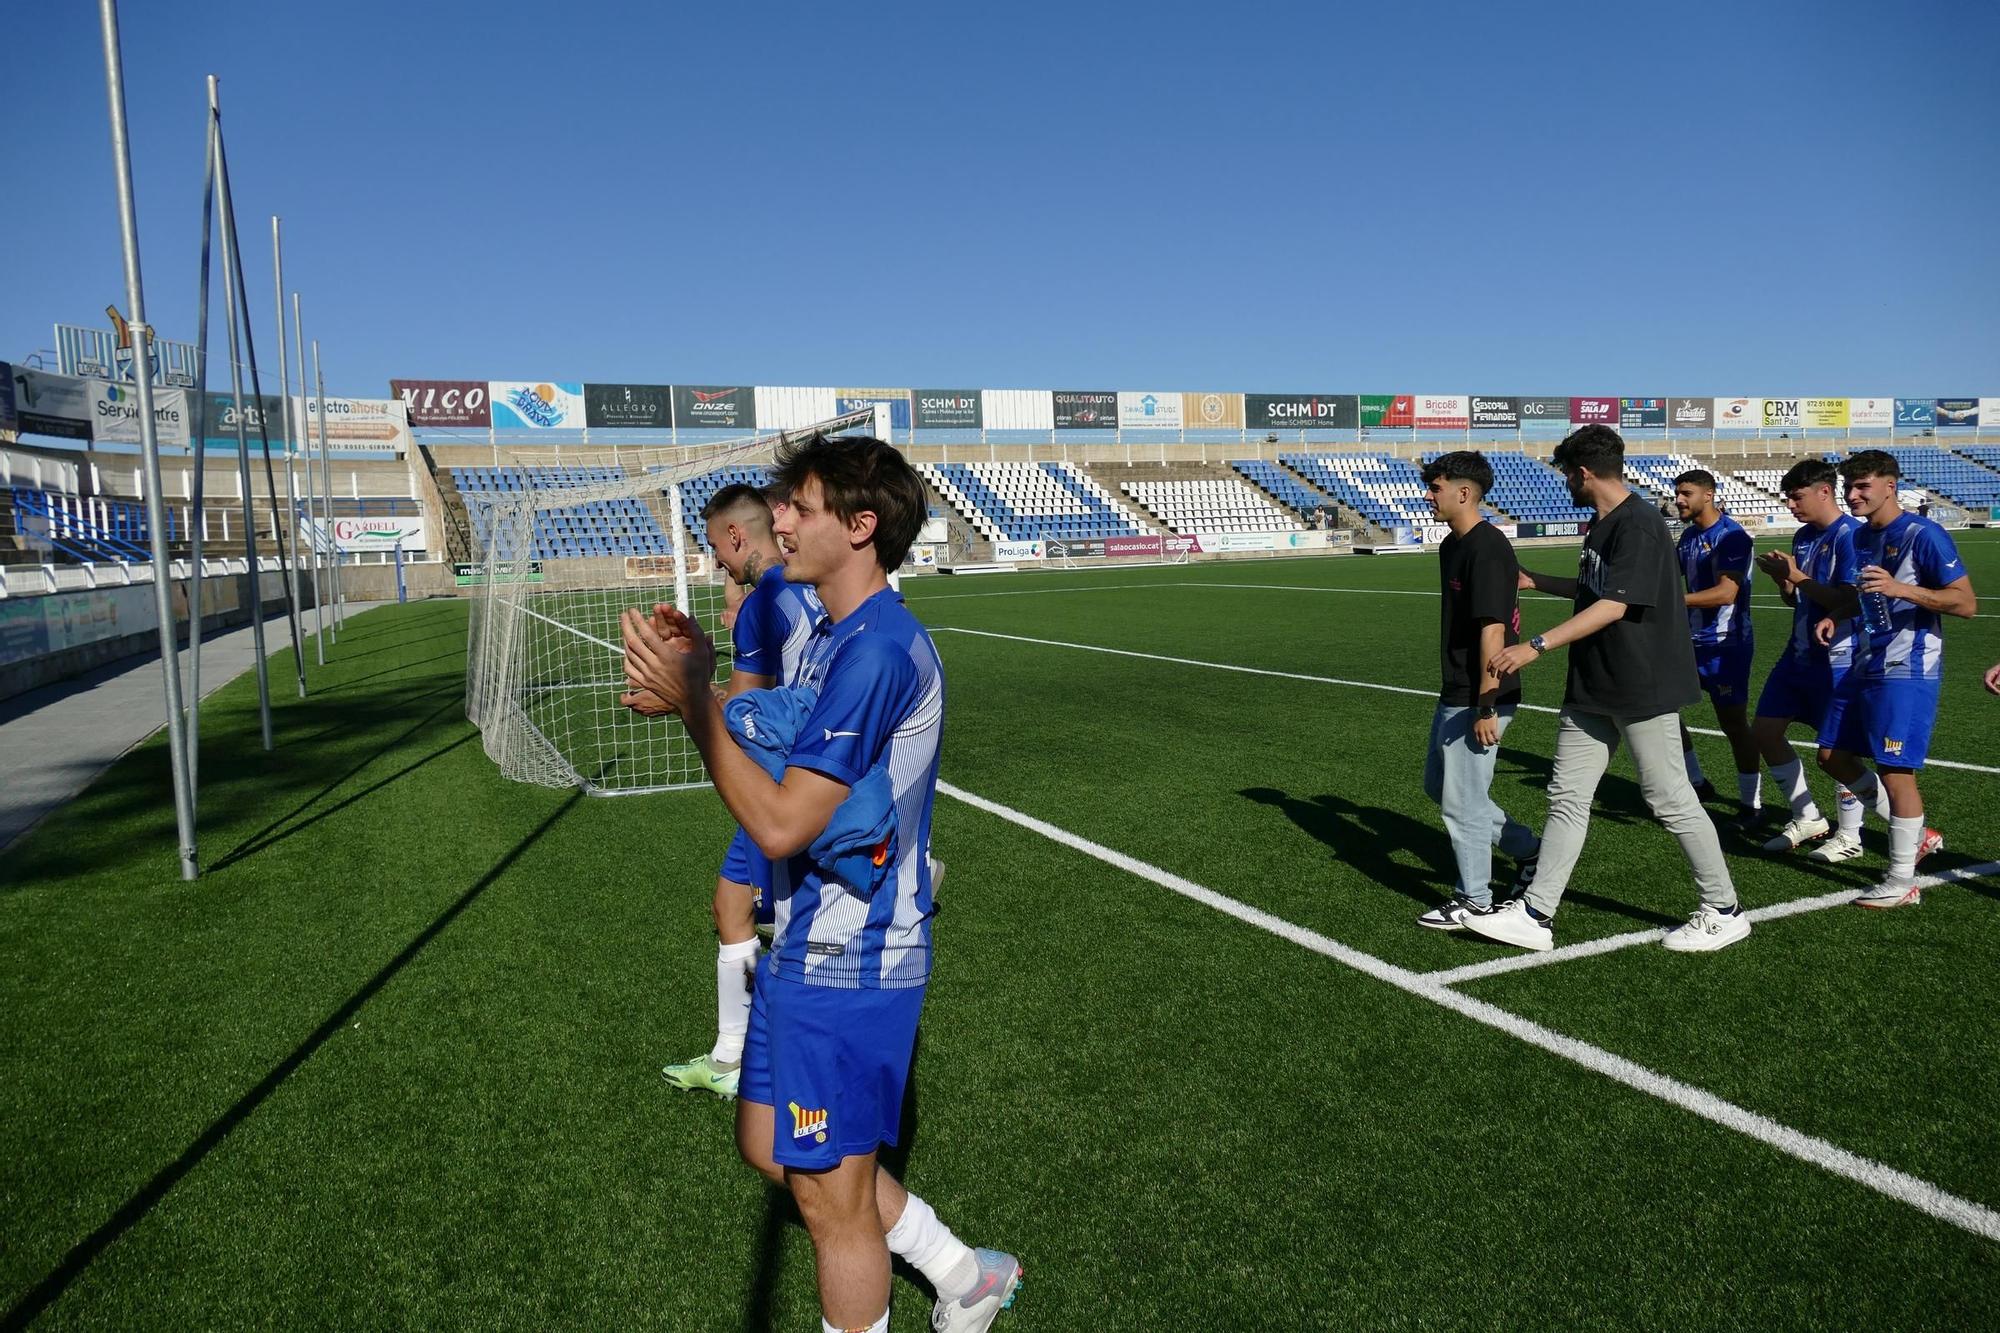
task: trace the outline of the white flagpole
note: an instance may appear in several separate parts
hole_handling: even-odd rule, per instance
[[[279,356],[281,415],[285,433],[286,491],[287,517],[293,532],[287,572],[294,616],[299,605],[299,554],[298,539],[300,531],[295,460],[299,431],[293,419],[291,398],[288,389],[287,347],[284,332],[284,290],[279,216],[272,215],[272,226],[275,296],[277,308],[276,325]],[[302,698],[308,694],[301,642],[294,641],[298,694]]]
[[[325,665],[326,619],[325,592],[319,534],[316,530],[318,516],[317,493],[320,488],[315,485],[310,430],[306,435],[306,525],[311,535],[311,569],[315,598],[314,619],[318,665]],[[313,415],[308,409],[307,365],[303,335],[299,292],[292,293],[294,340],[298,358],[300,405],[301,414],[310,420]]]

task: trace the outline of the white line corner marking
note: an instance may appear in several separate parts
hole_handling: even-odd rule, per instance
[[[1985,1239],[2000,1242],[2000,1212],[1952,1194],[1931,1183],[1789,1127],[1603,1049],[1562,1034],[1449,988],[1436,974],[1426,976],[1389,963],[1242,902],[1026,814],[939,781],[941,793],[1321,955],[1601,1075],[1760,1142],[1794,1158],[1850,1180]]]

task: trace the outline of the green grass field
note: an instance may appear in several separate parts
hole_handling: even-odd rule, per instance
[[[1436,671],[1435,559],[1405,555],[927,580],[908,590],[946,660],[950,694],[943,776],[954,789],[1165,872],[1136,873],[963,798],[938,797],[935,851],[949,866],[917,1069],[906,1177],[967,1240],[1021,1253],[1030,1276],[1002,1330],[1398,1327],[1995,1327],[2000,1312],[2000,1160],[1993,1108],[2000,1103],[2000,877],[1935,887],[1920,909],[1876,914],[1839,906],[1764,922],[1744,945],[1703,957],[1640,945],[1439,987],[1421,976],[1507,956],[1502,948],[1413,926],[1449,886],[1449,845],[1419,781]],[[811,1248],[788,1205],[734,1160],[727,1105],[664,1088],[658,1066],[706,1047],[714,1024],[710,889],[731,825],[710,791],[605,801],[501,781],[462,716],[464,605],[435,601],[355,618],[305,700],[278,703],[279,752],[259,751],[252,683],[229,685],[204,713],[202,881],[177,881],[163,744],[149,742],[4,857],[0,884],[0,1310],[51,1326],[265,1326],[816,1328]],[[1977,682],[2000,653],[2000,618],[1952,622],[1935,758],[1973,766],[1925,772],[1930,819],[1950,840],[1926,872],[2000,861],[2000,705]],[[1671,839],[1650,822],[1622,757],[1604,783],[1591,839],[1556,927],[1561,946],[1668,925],[1694,906],[1693,885]],[[1883,831],[1871,822],[1867,859],[1831,868],[1771,858],[1724,834],[1746,907],[1814,898],[1879,876]],[[1496,799],[1539,828],[1555,721],[1524,710],[1505,742]],[[1806,1160],[1603,1072],[1622,1060],[1802,1135]],[[2000,611],[2000,539],[1963,534],[1971,576]],[[925,1328],[928,1290],[897,1280],[893,1327]],[[1760,589],[1760,664],[1781,646],[1787,615]],[[1530,669],[1528,703],[1559,702],[1560,662]],[[1709,774],[1730,786],[1727,748],[1702,739]],[[1531,630],[1562,618],[1561,603],[1528,599]],[[1496,1022],[1575,1039],[1559,1054]],[[1525,552],[1529,566],[1566,571],[1573,551]],[[1830,1149],[1868,1160],[1845,1175],[1814,1163]],[[1156,880],[1241,903],[1238,918]]]

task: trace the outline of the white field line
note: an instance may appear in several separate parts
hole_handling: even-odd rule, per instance
[[[1247,674],[1435,698],[1436,691],[1302,673],[1257,668],[1065,641],[1060,641],[951,626],[931,626],[929,632],[959,634],[1112,655]],[[1926,758],[1926,766],[1995,775],[2000,775],[2000,767]],[[1690,726],[1686,729],[1693,734],[1719,738],[1725,734],[1715,729]],[[1523,710],[1555,715],[1561,710],[1550,706],[1521,704]],[[1791,746],[1802,751],[1816,748],[1811,742],[1791,741]]]
[[[1475,979],[1615,952],[1630,947],[1658,942],[1667,931],[1657,928],[1609,936],[1545,952],[1508,955],[1475,964],[1423,973],[1426,979],[1440,985],[1453,986]],[[1850,904],[1862,890],[1846,889],[1822,895],[1769,905],[1743,914],[1754,924]],[[1916,884],[1924,889],[2000,874],[2000,861],[1954,868],[1918,878]]]
[[[1603,1049],[1559,1033],[1442,985],[1436,979],[1404,969],[1147,863],[1081,837],[1049,823],[940,781],[939,792],[1276,936],[1617,1082],[1736,1132],[1988,1240],[2000,1241],[2000,1212],[1949,1193],[1931,1183],[1789,1127]]]

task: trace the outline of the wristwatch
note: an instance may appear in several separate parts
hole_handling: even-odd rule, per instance
[[[1529,638],[1528,645],[1539,654],[1544,654],[1548,651],[1544,636],[1538,634]]]
[[[1477,717],[1480,720],[1491,720],[1497,717],[1497,708],[1492,705],[1483,705],[1478,708]]]

